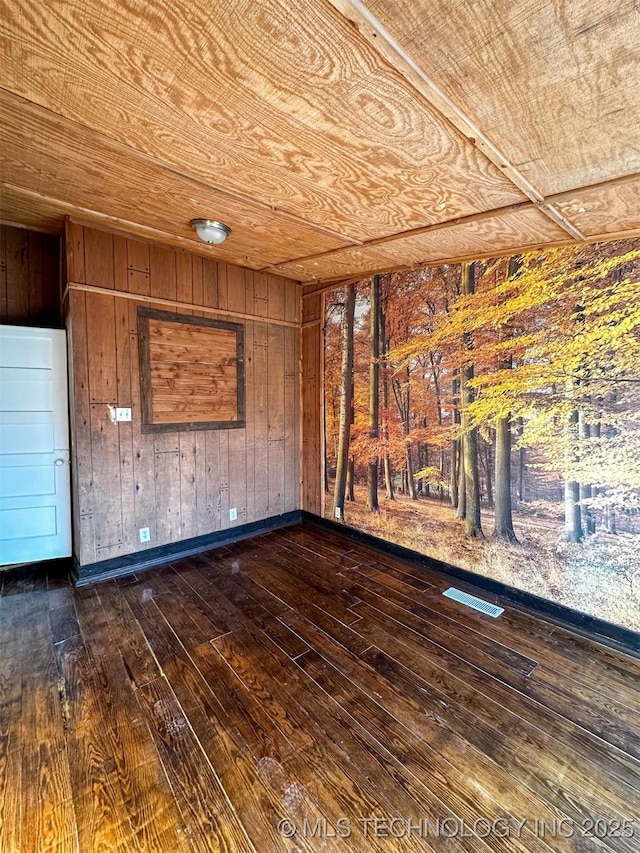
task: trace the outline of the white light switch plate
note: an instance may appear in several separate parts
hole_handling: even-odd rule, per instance
[[[229,513],[230,521],[236,521],[237,519],[237,508],[230,508]]]
[[[139,537],[141,543],[148,542],[150,541],[150,529],[148,527],[139,529]]]
[[[116,421],[121,422],[131,422],[132,418],[132,408],[125,408],[117,407],[116,410]]]

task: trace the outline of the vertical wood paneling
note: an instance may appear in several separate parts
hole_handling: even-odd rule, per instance
[[[122,553],[129,553],[265,518],[299,507],[299,424],[298,328],[273,324],[270,320],[299,321],[299,287],[290,282],[120,236],[93,233],[93,229],[69,223],[68,270],[76,269],[73,281],[113,289],[113,295],[71,290],[68,310],[73,393],[75,554],[82,565]],[[241,320],[245,326],[246,428],[241,430],[185,431],[156,435],[141,432],[137,324],[137,307],[142,304],[119,296],[119,291],[193,304],[180,312],[198,314],[199,305],[264,317],[264,321]],[[108,404],[132,407],[133,422],[111,423]],[[150,543],[139,543],[139,528],[150,527]],[[231,506],[237,508],[237,522],[228,519]]]
[[[226,264],[222,263],[217,263],[217,307],[221,309],[228,309],[228,289],[227,272],[228,268]]]
[[[87,313],[86,314],[90,385],[90,399],[92,403],[106,403],[115,404],[117,397],[117,383],[115,329],[115,301],[113,297],[97,293],[87,293]]]
[[[101,404],[92,404],[90,411],[91,437],[92,487],[94,502],[95,538],[96,548],[104,548],[122,544],[122,509],[118,427],[110,420],[108,407]]]
[[[115,285],[114,270],[114,256],[113,237],[110,233],[94,229],[88,228],[84,230],[84,253],[85,283],[103,288],[114,289]]]
[[[254,321],[248,321],[245,325],[245,365],[246,413],[245,450],[246,476],[246,520],[255,518],[255,486],[256,480],[255,465],[256,461],[255,442],[256,431],[255,416],[255,359],[254,336]]]
[[[179,434],[180,452],[180,496],[181,518],[181,533],[180,538],[190,538],[198,535],[198,517],[196,477],[197,473],[196,465],[197,447],[196,440],[197,432],[184,431]]]
[[[204,258],[202,265],[202,281],[203,293],[202,304],[208,307],[218,307],[218,283],[217,266],[215,262]]]
[[[213,530],[220,529],[221,495],[220,490],[221,477],[220,472],[220,436],[218,431],[206,431],[205,437],[206,481],[206,492],[207,508],[210,512]]]
[[[41,326],[45,328],[60,328],[62,317],[60,309],[60,241],[57,237],[7,225],[0,225],[0,323],[17,326]]]
[[[266,324],[261,322],[254,322],[254,390],[253,394],[254,410],[254,475],[255,479],[254,490],[254,511],[257,518],[267,517],[269,513],[269,496],[270,492],[268,459],[269,439],[269,426],[267,404],[269,395],[268,378],[268,328]]]
[[[194,301],[193,286],[193,281],[192,260],[191,256],[183,252],[177,252],[175,257],[176,263],[176,300],[182,302],[191,303]]]
[[[302,508],[310,512],[321,514],[322,508],[322,429],[321,412],[323,379],[322,374],[322,332],[321,328],[322,300],[321,295],[303,299],[302,318],[304,323],[309,323],[302,330]]]
[[[133,460],[134,482],[134,503],[133,526],[130,536],[132,543],[132,551],[153,547],[156,537],[155,474],[153,436],[142,434],[140,424],[140,388],[138,354],[137,324],[135,320],[137,308],[136,303],[129,303],[130,325],[137,331],[130,337],[130,363],[131,383]],[[149,526],[151,538],[148,543],[139,543],[139,529]]]
[[[299,450],[299,434],[297,417],[299,393],[298,388],[298,328],[284,327],[284,423],[284,511],[287,512],[297,508],[299,499],[298,492],[299,476],[298,472]]]
[[[6,263],[8,287],[6,301],[8,318],[29,317],[29,274],[28,251],[28,234],[27,230],[11,228],[6,234]]]
[[[181,493],[180,470],[180,456],[179,451],[156,453],[154,470],[155,482],[156,534],[155,545],[161,545],[176,541],[181,538]]]
[[[252,278],[253,278],[253,300],[252,313],[259,317],[269,317],[268,302],[268,297],[269,293],[268,286],[268,276],[254,271]]]
[[[246,298],[245,270],[228,264],[226,268],[227,276],[227,306],[230,312],[244,313],[247,311]]]
[[[160,246],[151,245],[149,253],[150,296],[166,299],[177,300],[177,272],[176,251]]]
[[[284,511],[285,463],[284,442],[284,408],[285,404],[284,383],[284,327],[269,325],[268,330],[268,431],[269,448],[268,453],[269,477],[269,507],[271,515],[280,514]]]
[[[65,226],[65,255],[67,276],[70,282],[85,283],[84,251],[84,227],[67,219]]]
[[[0,224],[0,323],[4,324],[56,328],[61,327],[60,294],[60,240],[56,237]]]
[[[87,347],[86,296],[84,292],[72,291],[69,295],[67,322],[67,341],[69,366],[71,415],[70,423],[71,451],[73,543],[74,555],[79,562],[90,560],[95,550],[92,526],[82,522],[83,517],[92,516],[93,508],[92,478],[85,475],[91,459],[91,440],[88,354]]]

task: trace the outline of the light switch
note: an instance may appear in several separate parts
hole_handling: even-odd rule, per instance
[[[116,421],[121,422],[131,422],[132,418],[132,408],[122,408],[118,407],[116,410]]]

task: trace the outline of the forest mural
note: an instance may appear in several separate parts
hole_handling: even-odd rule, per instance
[[[640,630],[640,241],[618,241],[604,244],[557,249],[520,256],[377,275],[327,293],[325,329],[325,515],[414,550],[634,630]]]

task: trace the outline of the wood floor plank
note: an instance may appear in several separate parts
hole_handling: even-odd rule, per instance
[[[228,664],[255,693],[277,719],[279,724],[304,752],[302,762],[293,757],[287,763],[294,768],[298,776],[304,778],[304,770],[316,782],[315,791],[320,807],[333,823],[346,814],[356,814],[363,817],[382,815],[401,817],[392,793],[378,788],[370,781],[348,754],[342,751],[331,737],[323,736],[323,730],[307,713],[298,699],[295,683],[294,663],[287,669],[283,660],[274,660],[264,651],[257,650],[252,636],[242,630],[219,638],[213,643]],[[378,838],[367,838],[364,846],[356,845],[354,849],[384,850]],[[424,850],[424,846],[409,838],[406,845],[407,850]],[[274,693],[273,687],[276,671],[284,689]]]
[[[257,853],[238,817],[228,799],[218,777],[211,766],[167,680],[161,677],[139,688],[137,695],[155,735],[161,758],[185,823],[188,838],[196,851],[237,851],[241,853]]]
[[[384,588],[372,592],[376,585],[368,582],[366,587],[355,584],[353,588],[365,602],[426,639],[452,651],[464,660],[598,736],[605,734],[607,740],[634,758],[640,758],[640,734],[636,729],[637,713],[597,690],[576,682],[567,685],[566,677],[523,657],[524,664],[517,664],[517,654],[494,643],[494,654],[490,641],[475,632],[465,633],[463,627],[432,610],[391,593],[385,593]],[[353,609],[358,612],[359,605]]]
[[[391,659],[410,667],[411,676],[401,680],[403,695],[413,695],[415,703],[425,707],[430,694],[435,700],[434,711],[440,719],[449,719],[449,725],[500,765],[512,761],[514,778],[527,778],[527,784],[535,784],[537,792],[551,801],[557,795],[539,766],[534,764],[536,755],[544,755],[550,776],[563,779],[563,788],[573,788],[573,795],[565,803],[563,793],[558,808],[572,809],[586,797],[591,807],[571,814],[573,819],[598,816],[596,802],[614,813],[624,807],[627,814],[615,816],[638,818],[640,803],[637,791],[631,786],[602,774],[597,764],[582,759],[560,740],[553,740],[534,725],[542,719],[534,707],[526,710],[533,720],[526,725],[520,715],[523,702],[516,706],[519,713],[505,714],[506,708],[493,700],[507,693],[496,684],[492,688],[471,667],[441,655],[433,648],[433,660],[439,660],[441,666],[432,667],[431,657],[420,640],[415,643],[410,635],[375,614],[361,629],[371,641],[387,651]],[[364,655],[374,655],[377,670],[382,675],[383,656],[373,649]],[[586,775],[592,779],[596,794],[582,785]],[[627,777],[631,777],[630,769],[618,767]],[[407,694],[413,679],[414,685]]]
[[[9,740],[7,735],[0,735],[0,850],[13,851],[19,851],[23,849],[21,842],[22,827],[21,814],[22,770],[22,749],[8,750]]]

